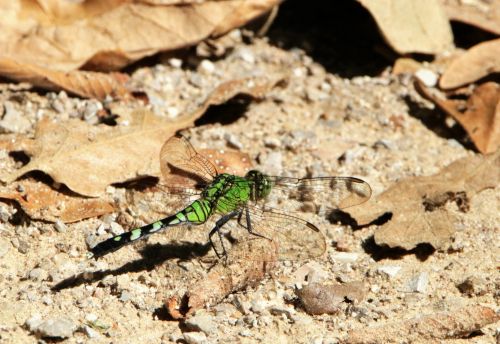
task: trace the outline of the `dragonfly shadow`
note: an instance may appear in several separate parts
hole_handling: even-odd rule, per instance
[[[149,271],[168,260],[177,258],[183,260],[187,260],[206,255],[211,248],[209,244],[189,243],[183,243],[181,244],[159,244],[149,245],[140,251],[142,258],[128,263],[116,269],[110,269],[91,272],[86,272],[75,275],[65,279],[59,282],[51,288],[53,292],[76,287],[85,284],[99,281],[110,275],[115,276],[133,272]]]
[[[384,224],[389,221],[392,217],[392,212],[387,212],[383,214],[377,218],[366,224],[358,224],[356,220],[348,213],[341,210],[334,210],[328,214],[327,218],[330,223],[338,223],[349,226],[354,230],[359,230],[368,227],[372,225],[377,225],[379,226]]]
[[[403,256],[413,254],[421,261],[424,261],[428,259],[430,255],[434,253],[435,249],[429,244],[421,244],[417,245],[414,249],[410,250],[406,250],[402,248],[391,248],[387,246],[383,246],[377,245],[374,239],[374,236],[371,236],[362,243],[362,247],[365,251],[368,254],[376,261],[384,259],[388,259],[397,260],[402,258]]]

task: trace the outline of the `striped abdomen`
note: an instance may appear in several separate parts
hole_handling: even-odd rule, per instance
[[[173,215],[158,221],[116,236],[106,240],[100,243],[90,250],[89,257],[98,258],[117,250],[137,240],[145,238],[149,235],[171,226],[188,223],[197,224],[202,224],[208,219],[212,212],[211,206],[209,201],[204,199],[194,201],[191,205]]]

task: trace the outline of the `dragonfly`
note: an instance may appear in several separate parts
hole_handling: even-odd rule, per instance
[[[229,223],[255,236],[274,241],[277,248],[277,258],[281,260],[291,260],[315,258],[322,255],[326,248],[326,239],[318,227],[296,215],[307,203],[310,207],[326,210],[342,209],[361,204],[371,197],[371,189],[368,183],[360,179],[352,177],[325,177],[297,178],[267,175],[257,170],[249,170],[244,177],[226,173],[219,173],[216,167],[204,156],[198,153],[185,137],[178,135],[170,138],[164,145],[161,151],[161,162],[201,181],[201,191],[198,198],[181,210],[160,220],[115,236],[104,241],[91,248],[87,256],[91,258],[100,258],[125,246],[161,231],[174,238],[177,232],[187,231],[193,225],[205,225],[216,220],[209,232],[208,239],[217,256],[221,258],[226,254],[220,230]],[[175,187],[170,188],[174,194],[181,189]],[[215,240],[214,235],[219,235],[219,241]]]

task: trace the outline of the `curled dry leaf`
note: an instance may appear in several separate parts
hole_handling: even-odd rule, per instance
[[[20,62],[61,71],[75,70],[83,66],[96,70],[117,70],[143,57],[152,55],[160,51],[173,50],[191,46],[208,37],[220,35],[244,24],[279,4],[281,0],[246,0],[187,2],[173,4],[163,3],[159,1],[128,1],[124,0],[106,1],[81,1],[75,2],[2,0],[5,4],[0,7],[0,17],[7,19],[2,22],[2,34],[0,38],[1,56]]]
[[[500,0],[478,1],[448,0],[440,0],[445,12],[449,19],[465,23],[495,34],[500,35]]]
[[[102,195],[108,185],[136,179],[143,176],[160,176],[159,154],[162,144],[178,130],[192,125],[210,105],[223,103],[239,93],[243,93],[256,97],[261,96],[277,82],[264,79],[249,78],[222,83],[199,105],[173,122],[157,116],[147,110],[138,110],[132,113],[130,124],[110,127],[103,125],[94,126],[75,119],[57,123],[46,120],[39,121],[36,130],[31,160],[28,164],[8,175],[1,176],[3,181],[11,182],[29,171],[40,170],[48,174],[56,181],[65,184],[73,191],[83,195],[92,196]]]
[[[447,18],[439,4],[435,1],[431,0],[390,0],[386,1],[376,0],[358,0],[373,16],[387,43],[396,51],[401,54],[414,53],[436,54],[447,50],[453,47],[453,38],[451,28]]]
[[[46,68],[24,62],[15,61],[8,58],[2,58],[0,55],[0,75],[18,81],[26,81],[37,87],[58,91],[59,90],[64,90],[82,97],[104,100],[108,97],[123,99],[129,98],[131,96],[125,85],[128,78],[125,74],[115,73],[105,74],[105,73],[85,71],[70,71],[64,72]]]
[[[190,316],[203,307],[216,305],[230,294],[243,289],[249,286],[255,286],[269,274],[274,269],[277,258],[277,244],[273,241],[261,238],[249,238],[249,239],[238,243],[232,247],[229,253],[227,261],[224,259],[219,260],[215,266],[211,269],[207,276],[192,284],[192,287],[182,296],[175,296],[166,300],[166,307],[172,317],[177,318]]]
[[[362,329],[352,330],[347,338],[346,343],[353,344],[359,344],[368,343],[373,344],[384,343],[400,343],[402,338],[409,343],[423,343],[436,342],[440,340],[456,338],[463,338],[489,324],[494,323],[500,319],[499,315],[492,309],[488,307],[478,305],[476,306],[468,306],[451,312],[431,314],[407,320],[370,328],[363,327]]]
[[[466,211],[468,207],[469,198],[484,189],[498,186],[500,182],[500,150],[493,154],[486,156],[481,155],[468,157],[457,160],[443,169],[437,175],[409,178],[397,183],[358,209],[353,207],[349,212],[359,224],[367,224],[387,213],[392,213],[392,218],[375,232],[375,241],[377,245],[387,245],[391,247],[401,247],[407,250],[411,250],[421,243],[427,243],[436,248],[442,248],[450,239],[455,230],[452,216],[442,207],[447,201],[455,201],[461,210]]]
[[[304,286],[296,291],[297,295],[306,311],[308,313],[312,315],[327,314],[336,314],[340,309],[340,305],[346,301],[346,299],[352,302],[361,302],[364,298],[365,292],[363,282],[350,282],[352,283],[330,285],[319,283],[312,283]]]
[[[500,85],[493,82],[488,82],[477,87],[467,101],[465,108],[460,100],[445,100],[438,97],[434,94],[420,82],[417,82],[416,87],[420,94],[433,102],[450,115],[464,128],[479,151],[484,154],[492,153],[500,148]]]
[[[55,222],[59,220],[66,223],[75,222],[84,219],[94,217],[113,212],[115,207],[108,201],[102,198],[96,199],[91,199],[58,191],[39,181],[32,179],[25,179],[0,188],[0,198],[8,199],[16,201],[31,219]]]
[[[442,89],[453,89],[476,81],[493,73],[500,73],[500,39],[493,40],[481,43],[471,48],[462,55],[454,60],[448,67],[441,78],[439,84]]]

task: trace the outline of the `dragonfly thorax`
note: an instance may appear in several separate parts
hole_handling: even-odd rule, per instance
[[[252,201],[260,200],[266,198],[269,194],[271,190],[271,183],[269,179],[265,175],[259,171],[255,170],[250,170],[245,177],[250,183],[251,188],[251,192],[250,197]]]

